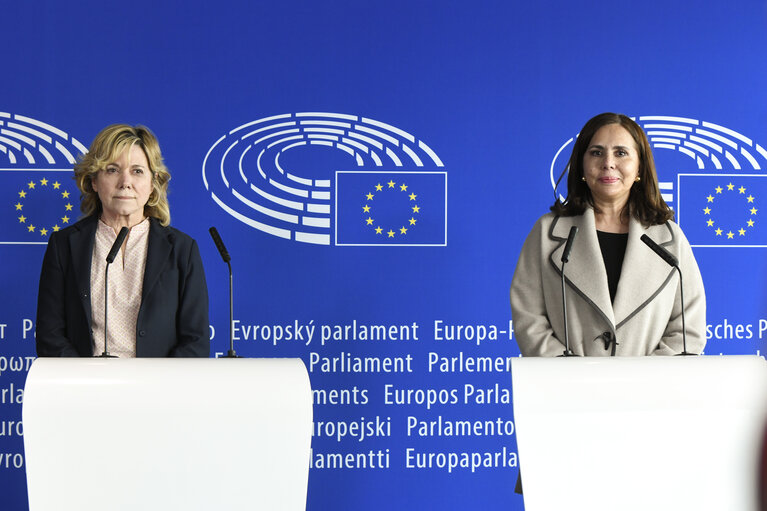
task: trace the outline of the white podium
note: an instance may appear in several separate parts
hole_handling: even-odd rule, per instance
[[[523,491],[526,511],[553,510],[673,510],[752,511],[757,509],[757,457],[767,409],[767,363],[758,356],[699,356],[695,357],[590,358],[520,358],[512,361],[513,399]]]
[[[24,439],[30,511],[99,510],[305,510],[312,429],[312,399],[308,375],[301,359],[242,359],[37,359],[27,377],[23,407]]]

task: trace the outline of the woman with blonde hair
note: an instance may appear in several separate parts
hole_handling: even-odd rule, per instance
[[[75,179],[80,190],[83,218],[73,225],[52,234],[43,261],[39,288],[36,333],[37,356],[94,356],[107,352],[120,357],[208,357],[209,353],[208,298],[203,267],[196,241],[170,225],[170,213],[167,198],[167,191],[170,174],[164,164],[157,139],[147,127],[116,124],[105,128],[96,136],[89,150],[75,166]],[[105,306],[106,257],[123,226],[130,230],[108,273],[108,299]],[[105,327],[105,307],[108,307],[108,331]]]

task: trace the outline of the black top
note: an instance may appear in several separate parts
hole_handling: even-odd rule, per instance
[[[620,277],[623,262],[628,238],[628,233],[612,233],[597,231],[598,239],[607,275],[609,292],[611,298],[611,302],[614,302]]]

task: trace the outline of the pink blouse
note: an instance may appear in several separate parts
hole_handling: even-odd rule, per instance
[[[140,307],[148,244],[148,235],[150,223],[148,218],[131,228],[121,250],[109,268],[108,303],[108,348],[110,354],[123,358],[136,358],[136,328],[137,318]],[[96,234],[91,266],[91,300],[93,337],[95,342],[94,355],[101,355],[104,350],[104,282],[107,256],[116,238],[113,228],[99,220]]]

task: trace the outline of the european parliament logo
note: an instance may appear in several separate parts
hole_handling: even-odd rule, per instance
[[[258,231],[288,240],[319,245],[352,246],[445,246],[447,242],[447,174],[439,157],[427,144],[406,131],[386,123],[354,115],[323,112],[300,112],[263,118],[236,127],[218,139],[207,152],[202,165],[202,179],[214,202],[230,216]]]
[[[422,246],[446,246],[446,200],[447,188],[446,173],[424,172],[336,172],[336,245],[389,246],[413,245]]]
[[[767,200],[767,173],[754,173],[767,165],[767,150],[748,137],[732,129],[713,123],[689,118],[668,116],[641,116],[634,119],[645,131],[653,149],[661,192],[664,200],[676,212],[676,219],[693,247],[767,247],[767,227],[759,220],[767,211],[760,211],[760,204]],[[550,176],[553,187],[559,169],[564,168],[570,151],[566,150],[578,135],[563,144],[556,153],[550,167]],[[680,161],[672,161],[674,156],[681,157]]]
[[[679,198],[677,212],[677,221],[682,225],[687,238],[693,246],[724,247],[767,247],[767,223],[763,217],[767,214],[767,210],[760,210],[763,203],[767,202],[767,175],[741,174],[679,174],[678,179]]]
[[[0,203],[5,213],[0,219],[0,244],[46,244],[51,234],[74,222],[79,214],[77,189],[72,177],[76,154],[87,152],[80,142],[63,131],[46,123],[24,116],[0,112],[0,193]]]

